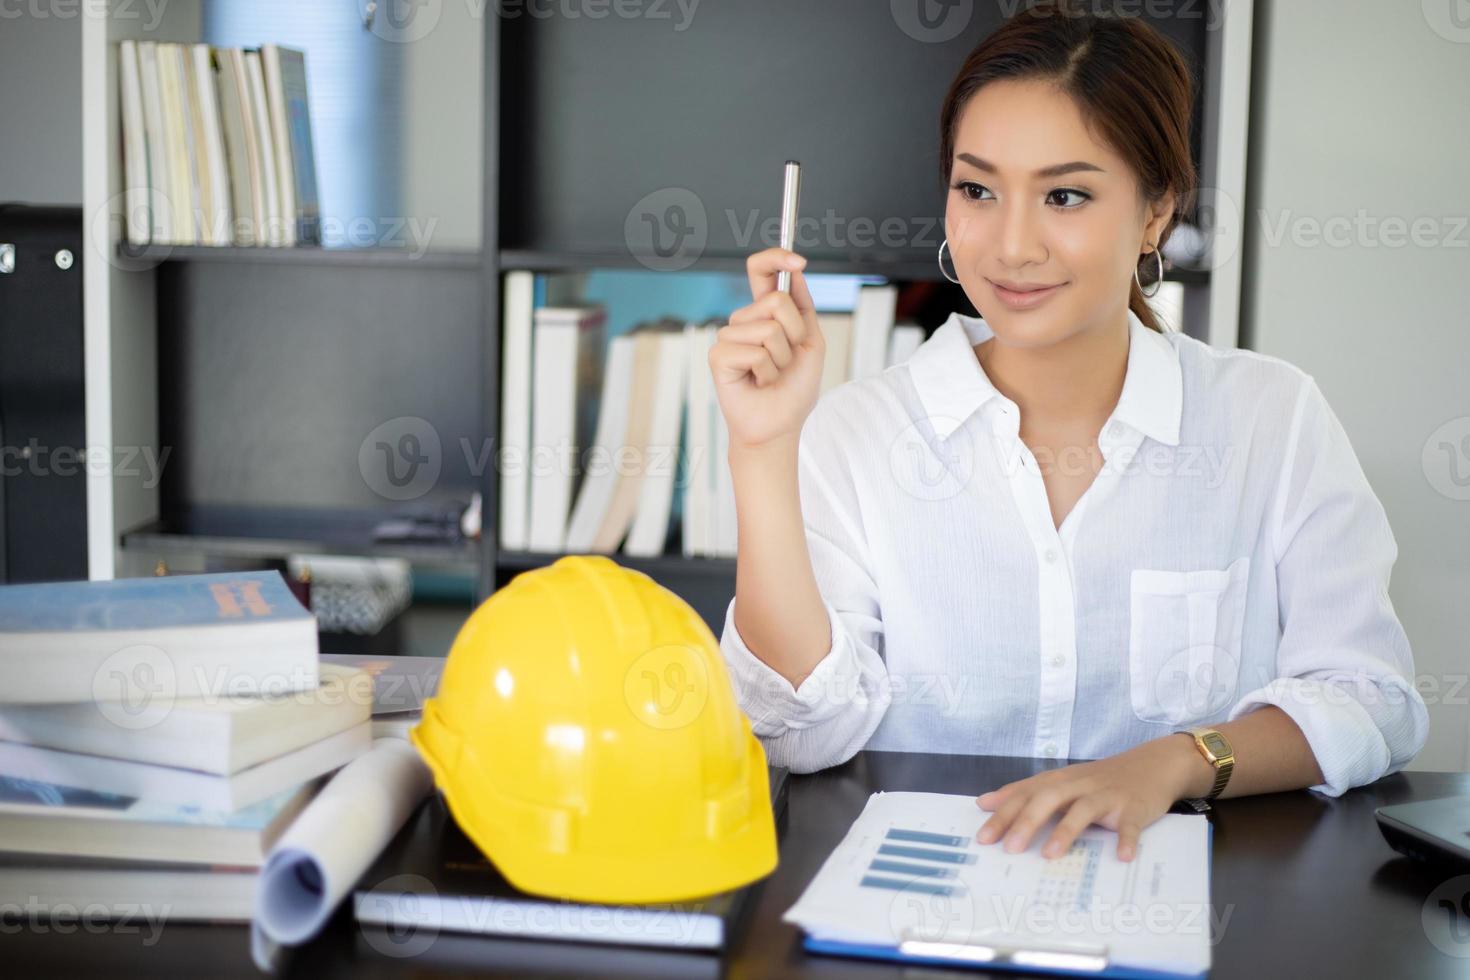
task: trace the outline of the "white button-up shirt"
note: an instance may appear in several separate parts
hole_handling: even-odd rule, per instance
[[[1130,346],[1121,397],[1097,438],[1104,466],[1057,528],[1037,460],[1019,437],[1019,406],[993,387],[972,348],[993,334],[982,318],[953,315],[904,363],[827,391],[804,424],[799,441],[799,490],[809,553],[831,625],[832,647],[797,689],[752,653],[735,627],[732,599],[720,642],[738,697],[773,763],[804,772],[838,764],[862,749],[1085,759],[1109,756],[1183,727],[1225,722],[1267,703],[1277,705],[1300,726],[1325,776],[1313,789],[1333,796],[1399,769],[1424,745],[1427,708],[1414,685],[1411,649],[1387,593],[1398,545],[1341,425],[1311,376],[1281,359],[1243,350],[1218,350],[1183,334],[1152,332],[1130,311]],[[1091,465],[1062,455],[1056,465]]]

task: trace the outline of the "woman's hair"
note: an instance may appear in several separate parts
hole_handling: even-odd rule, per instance
[[[1074,100],[1093,135],[1127,160],[1137,175],[1140,195],[1148,203],[1156,202],[1172,191],[1176,196],[1175,210],[1156,245],[1161,249],[1181,216],[1192,212],[1197,177],[1190,149],[1189,132],[1195,84],[1185,60],[1172,42],[1142,20],[1094,10],[1070,0],[1038,0],[1005,21],[969,54],[947,92],[941,111],[940,174],[947,188],[952,171],[956,123],[965,104],[984,84],[1001,79],[1049,81]],[[1135,281],[1130,286],[1129,307],[1146,326],[1163,332]],[[1153,276],[1158,261],[1151,252],[1140,256],[1139,276]]]

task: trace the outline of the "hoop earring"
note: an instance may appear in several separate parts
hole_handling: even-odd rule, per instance
[[[960,284],[960,280],[955,276],[951,276],[945,269],[943,262],[943,257],[947,244],[947,238],[942,241],[938,251],[937,257],[940,270],[945,279],[955,284]]]
[[[1135,282],[1138,284],[1140,292],[1144,297],[1149,298],[1157,295],[1162,286],[1164,274],[1164,269],[1162,256],[1160,250],[1155,248],[1152,253],[1156,258],[1158,267],[1158,271],[1154,287],[1153,292],[1149,292],[1145,291],[1139,278],[1137,269],[1135,269]]]

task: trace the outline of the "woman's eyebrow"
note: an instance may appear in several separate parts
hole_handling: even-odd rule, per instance
[[[1087,171],[1102,173],[1106,172],[1100,167],[1085,161],[1074,161],[1066,163],[1056,164],[1036,170],[1033,175],[1038,178],[1047,178],[1061,176],[1072,172]],[[994,173],[998,170],[992,163],[968,153],[958,153],[956,159],[966,162],[983,171],[990,173]]]

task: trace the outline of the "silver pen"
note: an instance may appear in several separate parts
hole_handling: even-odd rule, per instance
[[[785,162],[780,232],[780,247],[787,250],[794,250],[800,182],[800,165],[798,161],[790,160]],[[782,268],[778,273],[778,290],[789,293],[791,285],[791,271]]]

